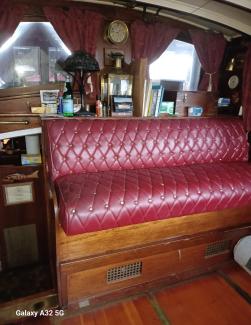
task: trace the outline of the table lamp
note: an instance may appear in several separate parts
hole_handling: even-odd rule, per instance
[[[81,107],[77,115],[93,115],[84,108],[84,102],[85,84],[88,78],[95,72],[100,71],[99,65],[96,59],[91,55],[84,51],[75,51],[63,61],[59,62],[60,65],[64,71],[65,71],[73,77],[74,82],[76,81],[78,85],[80,95]]]

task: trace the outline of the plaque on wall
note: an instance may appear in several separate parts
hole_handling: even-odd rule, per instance
[[[33,182],[27,182],[25,183],[13,184],[9,184],[3,185],[3,187],[4,201],[6,206],[34,202]]]

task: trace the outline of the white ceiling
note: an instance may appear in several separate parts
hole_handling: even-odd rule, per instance
[[[134,2],[136,5],[135,9],[141,10],[143,4],[147,4],[147,9],[150,13],[156,5],[162,8],[160,15],[166,16],[196,25],[203,28],[217,30],[224,33],[228,37],[236,37],[240,35],[240,32],[251,36],[251,0],[215,0],[157,0],[137,0],[133,1],[128,0],[127,2]],[[74,1],[115,5],[117,0],[72,0]]]

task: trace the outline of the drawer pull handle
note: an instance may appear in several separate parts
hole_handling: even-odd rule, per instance
[[[29,123],[29,121],[27,120],[25,121],[0,121],[0,124],[21,124],[28,125]]]

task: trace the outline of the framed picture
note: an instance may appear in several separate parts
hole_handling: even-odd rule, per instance
[[[124,55],[124,51],[114,48],[104,48],[104,65],[107,66],[111,66],[115,63],[114,62],[111,57],[111,53],[119,53],[123,55]]]
[[[57,108],[58,96],[59,90],[40,90],[41,106],[44,107],[45,107],[45,113],[51,114],[50,113],[56,114],[57,112]]]
[[[5,206],[34,202],[34,193],[33,182],[26,182],[24,183],[19,183],[2,185],[3,187],[4,200]]]
[[[40,90],[40,96],[42,105],[43,104],[50,104],[57,103],[58,95],[59,90]]]

